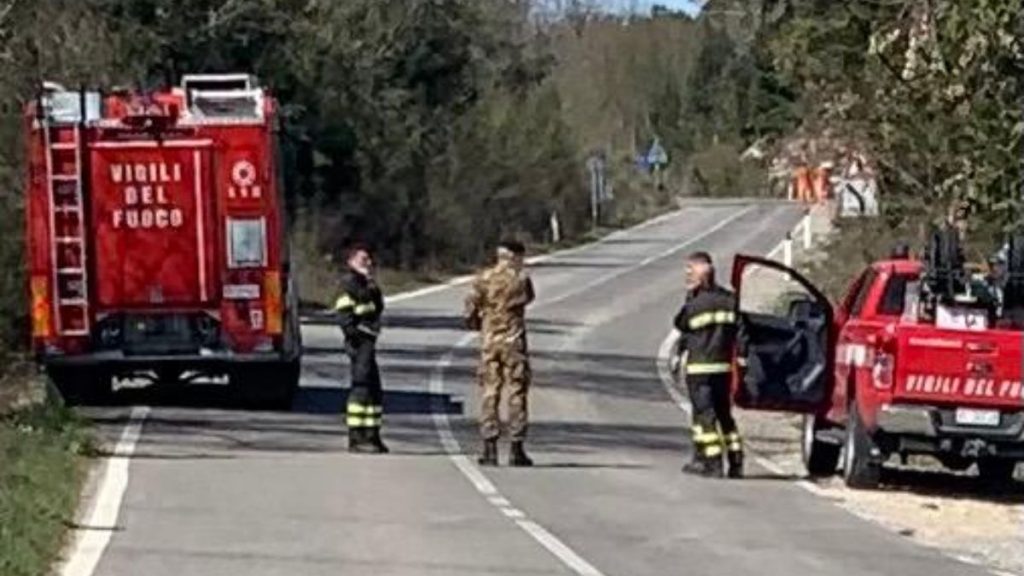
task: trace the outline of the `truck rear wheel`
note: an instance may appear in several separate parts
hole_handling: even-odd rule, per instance
[[[295,396],[299,388],[300,372],[300,364],[298,360],[285,362],[262,364],[257,364],[233,371],[231,375],[231,386],[244,401],[253,403],[260,408],[276,410],[290,410]]]
[[[824,442],[818,438],[818,433],[831,428],[824,424],[821,419],[814,415],[805,415],[803,423],[802,446],[802,458],[809,475],[813,477],[825,477],[834,475],[837,471],[842,449],[842,445]]]
[[[994,458],[982,458],[977,463],[978,471],[982,482],[991,487],[1003,487],[1013,482],[1017,462],[1013,460]]]
[[[881,474],[881,464],[873,454],[877,449],[874,441],[864,426],[859,413],[856,400],[851,400],[845,441],[843,449],[843,474],[846,485],[856,489],[873,489],[879,486]]]
[[[967,470],[974,464],[973,460],[965,457],[953,455],[946,455],[944,456],[938,457],[940,463],[947,469],[957,472],[962,472]]]
[[[112,375],[102,371],[90,369],[80,369],[48,368],[47,373],[49,378],[60,393],[63,400],[69,406],[100,404],[109,401],[113,393]]]

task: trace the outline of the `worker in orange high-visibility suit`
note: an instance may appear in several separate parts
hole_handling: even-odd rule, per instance
[[[823,164],[812,171],[811,180],[815,200],[819,203],[825,202],[830,197],[830,184],[829,180],[830,172],[830,168],[827,164]]]
[[[794,182],[796,193],[796,198],[799,202],[808,203],[812,202],[812,186],[810,169],[806,165],[802,164],[794,170]]]

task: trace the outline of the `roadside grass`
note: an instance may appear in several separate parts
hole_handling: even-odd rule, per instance
[[[69,525],[73,520],[86,470],[86,455],[92,451],[92,441],[84,422],[57,401],[47,401],[21,410],[0,419],[0,573],[4,576],[39,576],[48,574],[61,551]]]

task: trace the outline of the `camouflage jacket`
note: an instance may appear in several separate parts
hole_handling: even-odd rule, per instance
[[[502,342],[509,343],[525,337],[525,309],[535,298],[532,281],[525,272],[518,271],[505,261],[477,273],[465,303],[465,317],[467,325],[470,329],[481,331],[485,344]]]

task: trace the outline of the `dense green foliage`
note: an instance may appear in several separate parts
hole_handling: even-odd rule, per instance
[[[564,238],[580,238],[592,227],[586,161],[592,153],[604,153],[615,199],[600,211],[603,225],[635,222],[671,205],[674,193],[740,194],[763,185],[756,167],[738,170],[738,152],[757,134],[762,74],[742,38],[731,36],[721,22],[660,11],[657,17],[611,17],[574,2],[562,13],[541,12],[530,1],[483,0],[0,0],[0,88],[4,114],[0,122],[0,223],[7,230],[21,229],[21,131],[17,112],[42,77],[66,84],[155,86],[175,82],[185,72],[252,71],[271,87],[284,105],[290,207],[301,233],[296,238],[301,260],[316,268],[346,240],[357,236],[377,244],[386,265],[406,269],[448,270],[477,263],[497,238],[513,234],[535,245],[549,241],[551,214],[557,213]],[[23,317],[23,276],[5,273],[0,281],[0,318]],[[655,177],[635,164],[654,138],[660,137],[672,160],[667,170]],[[10,233],[0,245],[0,266],[11,271],[21,270],[20,237]],[[22,327],[6,325],[0,331],[2,341],[19,341]]]
[[[924,228],[947,215],[953,202],[966,202],[972,210],[969,257],[982,261],[1005,232],[1020,228],[1024,193],[1024,6],[1018,0],[934,0],[927,2],[904,0],[852,0],[840,4],[810,0],[784,1],[785,15],[774,24],[768,43],[779,80],[799,94],[806,125],[829,128],[840,137],[858,142],[876,163],[883,197],[884,223],[847,226],[833,248],[833,261],[856,267],[890,249],[898,238],[921,247]],[[831,270],[833,276],[846,277],[840,270]]]
[[[543,11],[527,0],[0,0],[0,226],[20,231],[21,148],[18,109],[42,76],[66,83],[155,85],[175,81],[184,72],[249,70],[271,86],[284,104],[290,206],[302,233],[296,238],[302,261],[316,268],[347,239],[359,236],[378,244],[386,265],[407,269],[448,270],[477,263],[497,237],[514,234],[534,244],[547,242],[551,214],[557,212],[564,236],[578,239],[591,228],[586,159],[594,153],[604,154],[615,199],[600,214],[610,226],[636,221],[670,205],[675,194],[751,195],[767,191],[764,166],[738,158],[753,143],[769,154],[791,134],[813,137],[825,134],[864,149],[879,171],[890,223],[903,225],[961,196],[1002,226],[1018,221],[1022,154],[1022,8],[1017,0],[849,0],[709,0],[697,18],[657,8],[651,16],[612,16],[593,11],[594,2],[561,2],[562,12]],[[9,271],[0,278],[0,318],[23,317],[20,237],[12,232],[0,244],[0,266]],[[672,162],[656,177],[635,164],[655,137],[665,145]],[[5,321],[0,340],[20,341],[21,325]]]

